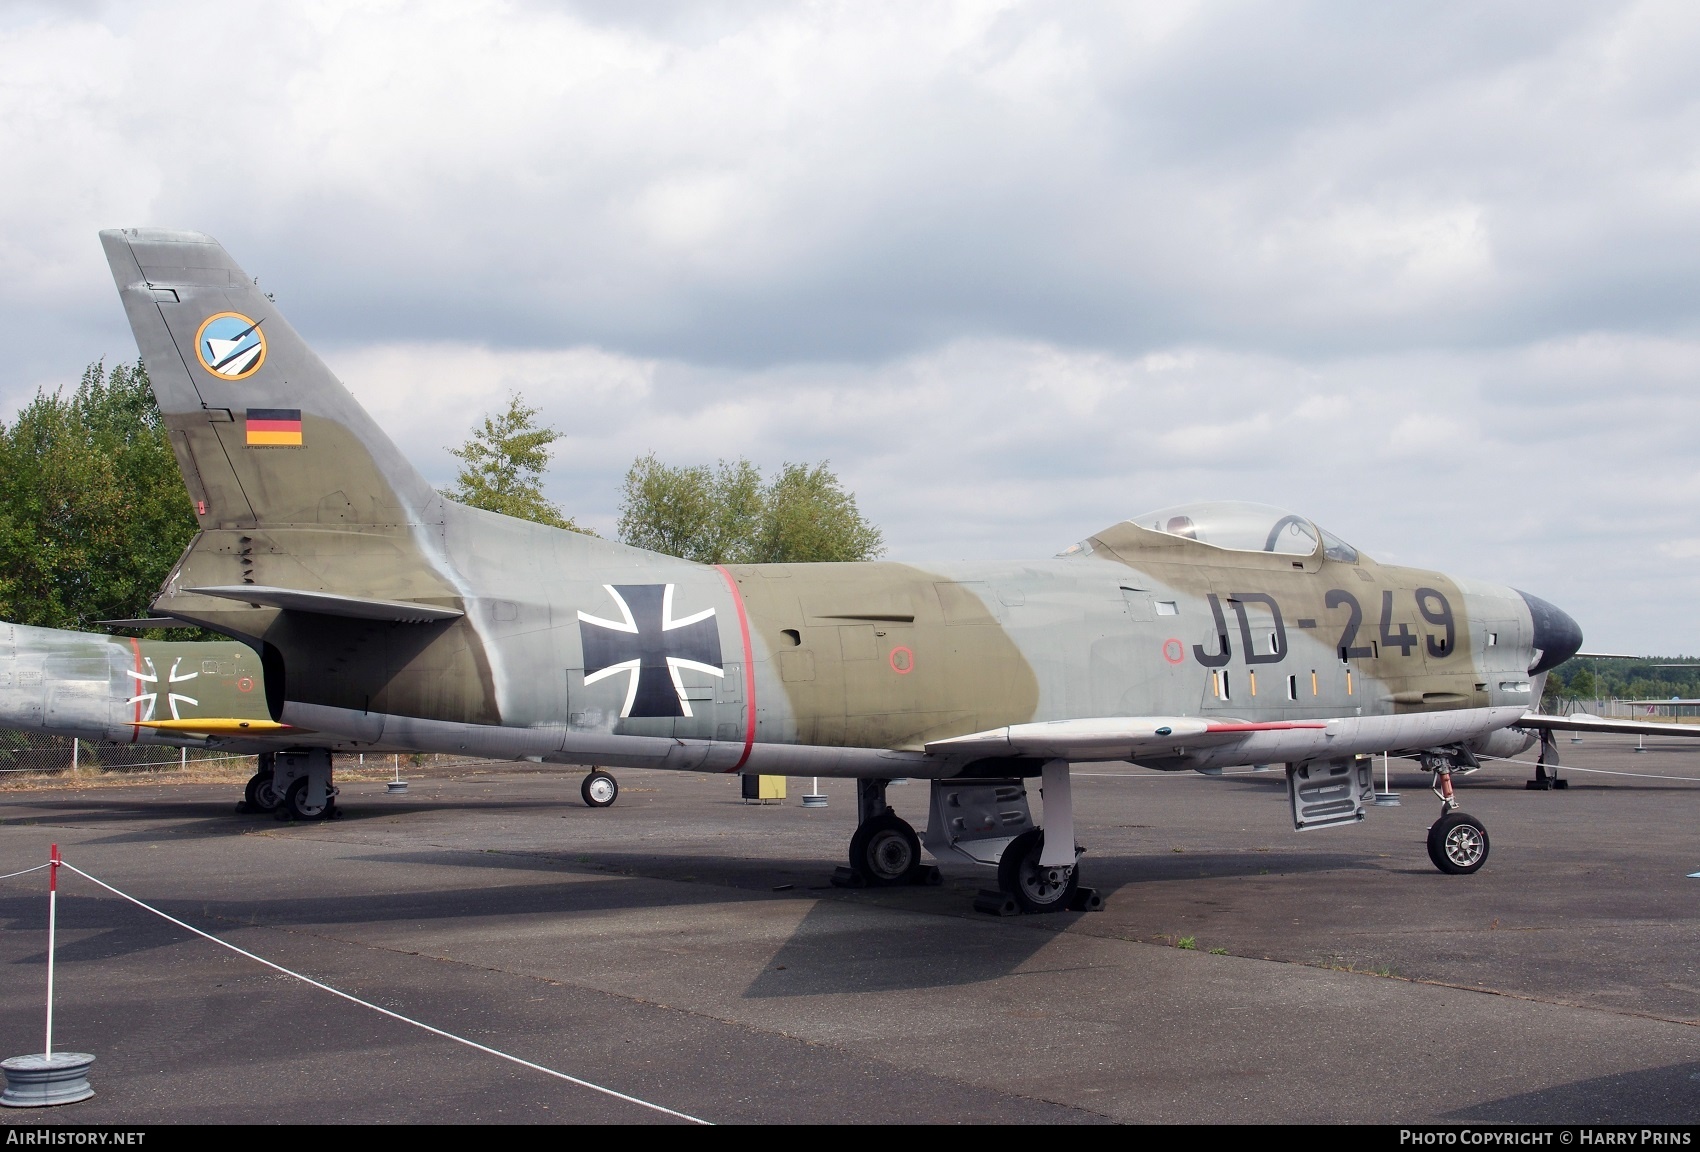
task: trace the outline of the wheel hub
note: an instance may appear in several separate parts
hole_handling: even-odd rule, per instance
[[[885,879],[897,879],[906,874],[913,862],[913,855],[906,838],[894,830],[883,830],[873,837],[867,852],[868,862],[875,873]]]
[[[1450,830],[1445,836],[1444,849],[1448,859],[1458,866],[1466,867],[1475,863],[1480,859],[1483,849],[1482,839],[1476,829],[1468,825],[1460,825]]]
[[[613,790],[609,780],[598,778],[591,781],[588,787],[591,797],[599,803],[605,803],[612,798]]]
[[[1045,866],[1029,861],[1022,869],[1020,879],[1025,894],[1036,904],[1048,904],[1060,899],[1066,892],[1073,870],[1072,866]]]

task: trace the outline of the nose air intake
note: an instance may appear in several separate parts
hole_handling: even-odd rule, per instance
[[[1531,675],[1546,672],[1559,665],[1579,651],[1583,643],[1583,634],[1578,624],[1567,614],[1555,606],[1539,598],[1518,590],[1530,610],[1533,623],[1533,646],[1537,653],[1537,661],[1528,669]]]

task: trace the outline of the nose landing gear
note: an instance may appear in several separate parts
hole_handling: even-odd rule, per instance
[[[1442,872],[1455,875],[1469,875],[1480,869],[1487,859],[1489,848],[1489,839],[1486,829],[1477,819],[1461,812],[1449,811],[1433,824],[1427,834],[1427,849],[1432,862]]]
[[[1453,875],[1471,875],[1484,865],[1489,854],[1490,842],[1485,826],[1477,819],[1459,811],[1451,777],[1454,770],[1472,771],[1479,767],[1472,755],[1465,749],[1426,751],[1421,758],[1422,767],[1434,773],[1433,789],[1443,802],[1441,816],[1430,828],[1427,835],[1427,849],[1432,863],[1442,872]]]

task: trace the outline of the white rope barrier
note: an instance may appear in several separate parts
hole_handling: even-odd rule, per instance
[[[1700,777],[1682,777],[1654,774],[1587,768],[1559,763],[1545,765],[1549,771],[1580,772],[1691,783],[1700,784]],[[1499,757],[1478,755],[1478,760],[1488,760],[1517,765],[1527,768],[1534,767],[1535,761],[1511,757]]]
[[[711,1122],[572,1076],[405,1016],[270,961],[178,919],[105,882],[62,859],[61,865],[96,885],[182,929],[273,970],[359,1006],[492,1056],[601,1094],[694,1124],[707,1125]],[[44,864],[23,871],[27,872],[49,866]]]

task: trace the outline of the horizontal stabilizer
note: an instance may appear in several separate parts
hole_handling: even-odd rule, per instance
[[[1647,722],[1634,720],[1606,718],[1584,713],[1562,716],[1528,713],[1517,722],[1517,727],[1536,730],[1582,732],[1608,732],[1629,735],[1659,735],[1689,737],[1700,737],[1700,725]]]
[[[148,617],[96,620],[95,624],[102,627],[135,630],[158,628],[191,628],[197,625],[167,616],[152,616]]]
[[[183,592],[267,606],[287,610],[348,618],[407,623],[427,623],[461,618],[465,613],[457,609],[402,601],[357,597],[331,593],[256,585],[233,585],[187,588]]]
[[[1080,760],[1118,760],[1171,754],[1233,742],[1256,732],[1327,728],[1325,721],[1289,721],[1262,723],[1206,720],[1194,717],[1108,717],[1021,724],[927,743],[926,752],[937,755],[1023,756]]]
[[[291,726],[270,720],[208,717],[134,722],[134,726],[167,732],[212,735],[238,735],[271,734],[287,731],[301,731]]]

